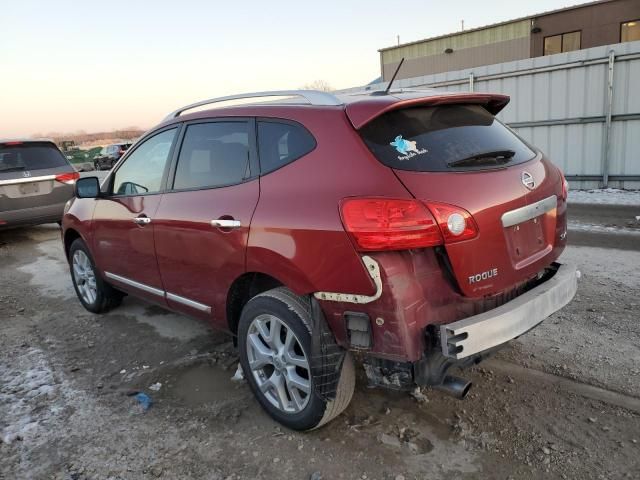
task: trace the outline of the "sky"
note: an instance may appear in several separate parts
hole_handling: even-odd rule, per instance
[[[325,81],[335,88],[346,88],[366,84],[380,75],[379,49],[396,44],[398,34],[402,43],[459,31],[462,18],[467,29],[585,2],[566,0],[508,1],[500,0],[452,0],[447,2],[426,0],[341,0],[326,0],[322,2],[238,0],[234,1],[196,0],[83,0],[0,0],[0,138],[27,136],[57,132],[106,131],[133,126],[147,129],[158,123],[170,111],[198,100],[248,91],[294,89],[317,80]]]

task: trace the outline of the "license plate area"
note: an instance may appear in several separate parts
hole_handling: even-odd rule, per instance
[[[39,183],[35,182],[33,183],[23,183],[19,185],[19,190],[22,195],[29,195],[38,194],[40,191]]]
[[[523,268],[547,253],[551,250],[551,246],[546,235],[547,230],[545,227],[545,214],[521,223],[505,228],[505,234],[512,263],[516,269]]]

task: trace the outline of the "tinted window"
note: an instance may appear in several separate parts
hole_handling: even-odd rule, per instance
[[[24,171],[53,168],[57,168],[69,165],[60,151],[52,144],[48,142],[30,142],[22,144],[0,144],[0,172],[20,171]]]
[[[576,31],[548,37],[544,37],[544,55],[551,55],[564,52],[579,50],[581,45],[581,31]]]
[[[170,150],[178,129],[171,129],[157,134],[141,143],[118,169],[115,174],[113,191],[115,195],[135,195],[160,192],[162,184],[162,178],[169,156]]]
[[[305,128],[299,125],[267,121],[260,121],[258,124],[258,143],[261,171],[263,174],[267,173],[295,160],[308,153],[315,148],[316,144],[315,140]]]
[[[361,128],[361,134],[368,147],[381,162],[390,167],[403,170],[418,171],[454,171],[487,168],[519,163],[529,160],[535,156],[534,152],[510,130],[479,105],[446,105],[437,107],[422,107],[393,111],[383,115]]]
[[[208,188],[236,184],[241,182],[250,176],[249,159],[249,126],[247,122],[218,122],[195,124],[187,126],[178,161],[173,189]]]

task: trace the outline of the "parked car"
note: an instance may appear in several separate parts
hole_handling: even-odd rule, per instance
[[[205,101],[179,109],[135,144],[101,185],[96,178],[83,178],[76,185],[77,198],[63,217],[64,246],[77,296],[88,311],[100,313],[118,305],[125,293],[207,321],[232,333],[237,342],[241,366],[258,401],[272,417],[288,427],[303,430],[319,427],[339,414],[349,404],[354,388],[354,353],[361,359],[370,384],[399,390],[431,385],[462,399],[471,383],[448,374],[450,368],[475,364],[501,345],[528,331],[569,302],[577,289],[577,271],[573,266],[556,262],[566,244],[567,183],[558,167],[494,117],[509,101],[507,96],[479,93],[400,92],[336,96],[323,92],[295,91],[243,95]],[[284,101],[187,112],[192,108],[240,98],[272,95],[302,97],[308,104]]]
[[[0,229],[18,226],[57,222],[61,221],[65,204],[73,195],[75,182],[79,175],[52,141],[46,140],[0,140]]]
[[[94,164],[95,170],[107,170],[111,169],[127,150],[131,145],[131,143],[121,143],[117,144],[114,144],[103,147],[98,156],[94,157]]]

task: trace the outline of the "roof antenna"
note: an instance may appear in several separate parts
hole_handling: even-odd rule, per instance
[[[385,94],[388,94],[393,83],[405,59],[404,56],[399,63],[385,91]]]
[[[384,91],[376,91],[371,93],[371,95],[386,95],[388,94],[395,79],[405,59],[404,56],[399,63],[387,87]]]

